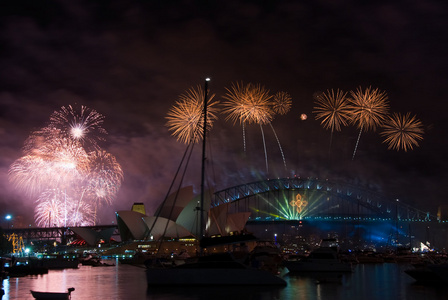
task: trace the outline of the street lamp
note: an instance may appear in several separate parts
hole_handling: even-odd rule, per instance
[[[7,219],[8,225],[8,230],[10,227],[10,222],[12,218],[13,217],[9,214],[5,216],[6,221]]]

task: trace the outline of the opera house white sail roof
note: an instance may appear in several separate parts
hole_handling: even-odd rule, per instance
[[[156,240],[162,237],[174,238],[193,237],[198,237],[199,233],[199,196],[193,197],[193,186],[187,186],[169,195],[163,203],[158,208],[153,216],[148,216],[135,211],[120,211],[116,212],[117,221],[122,241],[131,240]],[[210,209],[212,191],[210,190],[205,193],[204,202],[204,206],[207,227],[206,232],[210,235],[227,235],[231,232],[242,231],[250,215],[250,212],[235,213],[233,214],[229,213],[229,202]]]

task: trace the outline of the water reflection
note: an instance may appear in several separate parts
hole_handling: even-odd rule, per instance
[[[187,300],[218,299],[229,300],[244,299],[269,300],[273,299],[286,300],[293,300],[302,299],[306,300],[363,299],[370,300],[403,299],[423,300],[432,299],[447,299],[448,287],[431,287],[416,285],[413,279],[403,272],[409,265],[386,264],[370,265],[358,265],[353,273],[335,274],[315,273],[287,275],[285,279],[289,285],[285,287],[208,287],[156,288],[147,286],[145,274],[145,269],[117,263],[115,267],[100,267],[82,266],[78,269],[50,270],[48,274],[42,275],[8,279],[3,281],[3,288],[6,293],[1,300],[24,299],[33,299],[30,293],[30,289],[42,291],[65,291],[72,286],[76,289],[72,294],[72,300],[115,299]]]
[[[198,287],[171,287],[157,288],[149,287],[147,293],[147,299],[156,299],[160,300],[165,299],[176,300],[180,299],[185,300],[193,299],[198,300],[207,300],[211,299],[218,300],[247,299],[245,300],[264,300],[281,299],[281,292],[285,287],[259,287],[255,286],[247,287],[238,287],[234,286],[224,287],[217,286],[213,287],[206,287],[200,286]]]
[[[293,295],[300,295],[300,299],[357,299],[374,300],[397,299],[419,299],[423,300],[432,299],[447,299],[448,287],[435,287],[423,286],[415,284],[413,279],[405,274],[404,270],[410,267],[410,265],[390,264],[361,264],[356,267],[353,273],[334,274],[337,280],[329,279],[327,274],[312,273],[288,275],[288,289],[286,294],[282,294],[282,299],[294,299]]]

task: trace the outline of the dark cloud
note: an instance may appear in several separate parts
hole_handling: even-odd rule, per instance
[[[30,132],[45,125],[51,113],[63,106],[76,103],[95,109],[106,117],[104,127],[109,133],[104,147],[116,157],[125,171],[125,179],[116,201],[103,218],[108,222],[114,219],[113,210],[128,209],[133,202],[145,202],[150,210],[154,210],[166,194],[186,146],[173,139],[165,126],[167,111],[185,90],[202,84],[206,76],[212,76],[211,90],[219,100],[233,81],[260,83],[272,92],[286,91],[293,97],[293,107],[289,115],[275,118],[271,126],[263,127],[267,145],[268,172],[260,127],[255,125],[246,128],[247,152],[243,152],[243,129],[221,119],[216,123],[210,139],[214,169],[212,179],[218,189],[266,178],[298,175],[341,180],[369,187],[394,198],[399,197],[424,209],[434,209],[448,197],[442,186],[446,180],[447,154],[445,88],[447,84],[447,6],[442,2],[317,1],[310,3],[291,1],[270,1],[260,4],[256,1],[161,1],[48,1],[9,1],[0,12],[0,159],[1,214],[9,211],[30,216],[29,201],[8,184],[8,167],[20,156],[23,143]],[[335,135],[329,152],[330,133],[321,128],[312,115],[313,93],[333,88],[349,90],[370,85],[387,91],[393,111],[416,113],[425,125],[425,138],[420,147],[408,153],[388,151],[376,132],[363,132],[355,161],[351,159],[358,132],[350,127]],[[197,145],[192,164],[194,169],[186,181],[198,187],[197,178],[200,159]],[[308,115],[306,122],[299,119],[301,112]]]

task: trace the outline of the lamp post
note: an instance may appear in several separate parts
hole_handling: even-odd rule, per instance
[[[205,154],[206,148],[206,144],[207,122],[207,115],[208,87],[208,83],[211,79],[206,77],[204,87],[204,92],[203,115],[203,133],[202,154],[202,158],[201,181],[201,187],[200,210],[200,219],[199,238],[202,239],[204,234],[204,213],[203,215],[204,207],[204,197],[205,185],[204,187],[205,181],[205,162],[206,158]],[[203,255],[203,249],[201,246],[200,250],[200,254]]]
[[[13,217],[9,214],[5,216],[6,221],[7,219],[8,225],[8,229],[10,229],[10,223],[12,218]]]

